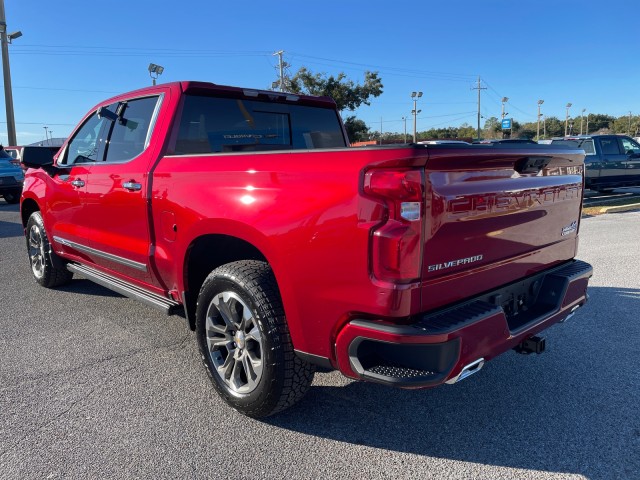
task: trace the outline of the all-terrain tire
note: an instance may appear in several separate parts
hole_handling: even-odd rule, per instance
[[[296,356],[290,336],[276,280],[269,265],[265,262],[250,260],[229,263],[213,270],[203,283],[198,298],[196,312],[196,333],[204,364],[215,389],[228,404],[245,415],[256,418],[266,417],[292,406],[304,396],[312,383],[315,367]]]

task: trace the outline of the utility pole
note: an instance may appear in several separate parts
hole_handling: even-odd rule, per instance
[[[277,55],[279,58],[279,90],[284,93],[284,70],[283,55],[284,51],[280,49],[280,51],[274,53],[273,56]]]
[[[14,112],[12,93],[9,59],[8,44],[14,39],[22,35],[20,31],[7,35],[7,26],[6,22],[4,0],[0,0],[0,39],[2,55],[2,59],[6,114],[8,137],[8,141],[9,145],[17,145]]]
[[[541,110],[541,106],[544,102],[544,100],[540,99],[539,99],[537,103],[538,107],[537,124],[537,138],[539,141],[540,137],[540,126]],[[545,131],[545,135],[546,137],[546,133]]]
[[[402,117],[402,119],[404,122],[404,143],[407,143],[407,125],[406,121],[407,119],[406,117]]]
[[[380,145],[382,145],[383,126],[383,118],[381,115],[380,122]]]
[[[478,106],[477,119],[477,135],[479,141],[480,139],[480,133],[481,105],[481,90],[484,90],[488,88],[486,87],[481,87],[481,80],[480,76],[478,76],[477,85],[477,87],[471,87],[472,91],[474,89],[478,91],[478,98],[477,102]]]
[[[586,110],[586,108],[583,108],[581,112],[581,119],[580,132],[581,136],[583,133],[583,129],[584,113]]]
[[[631,136],[631,123],[632,113],[633,112],[629,111],[629,122],[628,135]]]

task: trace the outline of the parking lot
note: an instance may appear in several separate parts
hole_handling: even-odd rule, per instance
[[[599,479],[640,478],[640,347],[640,279],[640,211],[582,219],[579,257],[595,266],[588,305],[569,321],[546,332],[547,352],[538,356],[521,356],[511,351],[487,364],[482,372],[457,385],[419,391],[404,391],[347,380],[335,372],[317,374],[312,389],[299,405],[263,422],[245,418],[226,406],[215,394],[202,367],[194,336],[180,316],[170,317],[79,278],[60,290],[46,290],[35,284],[29,271],[18,207],[0,200],[0,262],[3,284],[0,317],[0,478],[362,478]]]

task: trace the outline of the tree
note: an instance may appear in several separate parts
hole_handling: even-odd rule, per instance
[[[346,128],[349,139],[351,143],[362,141],[369,140],[369,128],[363,120],[358,119],[354,116],[348,116],[344,121],[345,128]]]
[[[501,129],[501,123],[497,117],[490,117],[486,119],[484,125],[484,129],[483,136],[486,138],[497,138],[497,134]]]
[[[369,98],[380,96],[383,92],[383,86],[377,72],[366,71],[363,84],[357,84],[352,80],[348,79],[345,74],[341,72],[335,76],[322,73],[314,73],[302,66],[289,81],[288,88],[290,92],[295,93],[319,96],[330,96],[336,103],[339,111],[347,110],[352,111],[356,109],[361,105],[370,105]]]

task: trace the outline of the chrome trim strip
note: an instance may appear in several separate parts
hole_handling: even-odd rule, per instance
[[[147,272],[147,265],[142,263],[138,262],[99,250],[56,236],[52,238],[58,243],[73,248],[82,252],[100,257],[126,266],[140,271]]]
[[[147,134],[144,145],[144,149],[143,151],[147,149],[150,143],[151,137],[155,127],[159,113],[160,108],[163,102],[165,94],[161,93],[158,98],[148,129]]]

